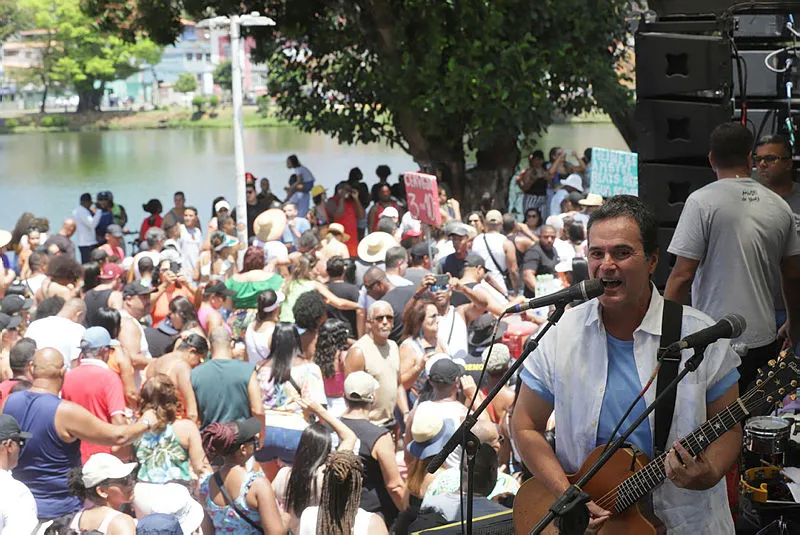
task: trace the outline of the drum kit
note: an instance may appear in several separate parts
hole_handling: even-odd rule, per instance
[[[777,523],[787,523],[795,527],[800,525],[800,501],[793,496],[792,487],[797,487],[787,474],[797,475],[799,470],[789,467],[800,467],[800,414],[786,413],[773,416],[756,416],[747,420],[744,427],[744,447],[740,469],[740,513],[743,521],[753,526],[763,527]],[[793,531],[774,531],[780,533]]]

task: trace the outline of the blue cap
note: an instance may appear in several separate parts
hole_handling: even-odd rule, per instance
[[[178,518],[174,515],[158,513],[153,513],[142,518],[138,523],[136,531],[136,535],[184,535]]]
[[[112,339],[108,331],[102,327],[97,326],[89,328],[85,331],[80,344],[80,348],[83,350],[90,349],[98,349],[103,347],[118,346],[120,345],[118,341]]]

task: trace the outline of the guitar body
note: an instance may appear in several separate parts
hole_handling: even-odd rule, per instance
[[[517,535],[529,533],[546,514],[556,498],[532,477],[522,485],[515,498],[513,510],[514,531]],[[596,503],[604,496],[649,462],[645,454],[639,453],[634,460],[634,452],[625,448],[617,451],[608,462],[589,482],[583,489],[589,494]],[[666,533],[666,529],[650,508],[648,499],[644,498],[637,503],[620,513],[614,514],[604,525],[598,534],[605,535],[653,535]],[[574,483],[588,470],[602,453],[603,447],[601,446],[592,451],[578,472],[568,476],[569,483]],[[559,535],[556,527],[554,523],[542,532],[549,535]],[[604,508],[613,511],[613,505],[609,505]]]

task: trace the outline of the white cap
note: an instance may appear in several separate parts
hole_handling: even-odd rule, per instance
[[[223,209],[227,209],[228,211],[232,210],[230,205],[225,199],[219,201],[214,205],[214,209],[216,213]]]
[[[382,211],[380,216],[381,218],[386,217],[399,218],[399,214],[396,208],[392,206],[389,206]]]
[[[186,487],[177,483],[153,484],[138,482],[134,490],[134,503],[137,510],[144,516],[152,514],[166,514],[175,516],[178,520],[185,535],[189,535],[195,532],[200,526],[204,517],[203,507],[193,499]]]
[[[84,465],[82,471],[82,482],[86,488],[92,488],[105,481],[112,479],[122,479],[130,475],[136,467],[138,463],[124,463],[116,457],[110,454],[104,453],[96,453],[89,458]]]
[[[546,220],[545,224],[551,226],[555,229],[558,234],[563,229],[564,223],[562,218],[557,215],[550,215]]]

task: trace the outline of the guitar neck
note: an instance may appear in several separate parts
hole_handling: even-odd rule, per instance
[[[681,445],[694,456],[706,449],[709,445],[746,417],[749,412],[746,408],[745,403],[739,398],[686,437],[680,440]],[[659,455],[644,467],[621,483],[616,489],[617,497],[615,508],[615,512],[622,512],[647,494],[666,479],[664,464],[667,454],[666,452]]]

